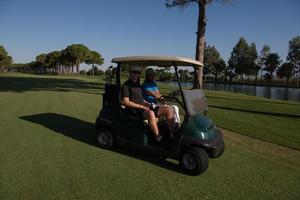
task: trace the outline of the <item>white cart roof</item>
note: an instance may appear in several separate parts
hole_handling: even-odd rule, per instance
[[[133,65],[154,66],[160,66],[162,67],[173,66],[175,62],[177,66],[199,66],[203,67],[203,65],[201,62],[188,58],[181,57],[165,56],[129,56],[127,57],[119,57],[113,58],[111,62],[116,63]]]

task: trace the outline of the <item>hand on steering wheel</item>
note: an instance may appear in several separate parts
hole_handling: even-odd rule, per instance
[[[173,100],[178,101],[178,100],[177,96],[181,93],[180,92],[179,90],[176,90],[172,91],[170,94],[166,95],[162,95],[158,98],[157,99],[160,103],[165,104],[166,104],[167,99],[168,100],[171,101]]]
[[[166,103],[167,96],[165,95],[161,95],[158,99],[157,97],[157,101],[158,101],[163,104],[167,104]]]
[[[170,92],[168,96],[171,100],[172,99],[178,98],[177,97],[180,93],[181,92],[177,89],[173,90],[171,93]]]

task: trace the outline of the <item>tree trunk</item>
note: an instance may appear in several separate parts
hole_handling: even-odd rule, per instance
[[[215,73],[215,82],[217,82],[218,77],[218,73]]]
[[[255,83],[257,83],[258,75],[258,71],[255,76]]]
[[[76,65],[77,76],[79,76],[79,65],[80,65],[78,61],[77,60]]]
[[[58,60],[56,67],[57,65],[57,73],[59,76],[60,72],[60,62]]]
[[[204,59],[204,55],[205,35],[206,22],[207,20],[205,15],[206,7],[206,0],[200,0],[200,2],[198,4],[198,22],[196,36],[197,34],[196,51],[195,59],[200,62],[203,63]],[[196,70],[197,76],[197,78],[201,89],[203,88],[202,85],[203,67],[199,67],[197,71]],[[194,87],[196,86],[194,81]]]
[[[296,86],[299,87],[299,72],[297,72],[296,75],[297,79],[296,77]]]
[[[94,65],[92,63],[92,75],[94,78]]]

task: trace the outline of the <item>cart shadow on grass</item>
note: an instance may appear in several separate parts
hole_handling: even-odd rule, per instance
[[[89,122],[85,121],[69,116],[57,113],[41,113],[43,114],[38,114],[25,116],[21,116],[20,119],[33,123],[41,125],[53,131],[58,134],[61,134],[65,136],[84,143],[98,147],[94,133],[94,124]],[[167,161],[149,153],[136,151],[123,147],[119,147],[119,146],[110,151],[124,155],[148,162],[154,165],[176,172],[183,173],[179,168],[177,164]]]

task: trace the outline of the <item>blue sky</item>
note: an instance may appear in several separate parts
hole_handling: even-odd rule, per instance
[[[35,59],[36,55],[56,50],[60,50],[73,43],[81,43],[101,53],[105,60],[105,67],[109,65],[112,57],[131,55],[170,55],[194,58],[195,50],[195,35],[197,19],[197,8],[193,6],[182,9],[167,9],[163,0],[0,0],[0,45],[4,46],[15,62],[29,62]],[[234,46],[240,37],[244,37],[249,42],[254,42],[259,52],[264,44],[271,45],[271,51],[279,53],[283,60],[287,56],[288,46],[288,41],[300,34],[300,0],[234,0],[228,5],[219,0],[209,5],[207,9],[207,15],[208,21],[206,33],[206,40],[208,44],[213,45],[218,49],[222,57],[227,60]]]

